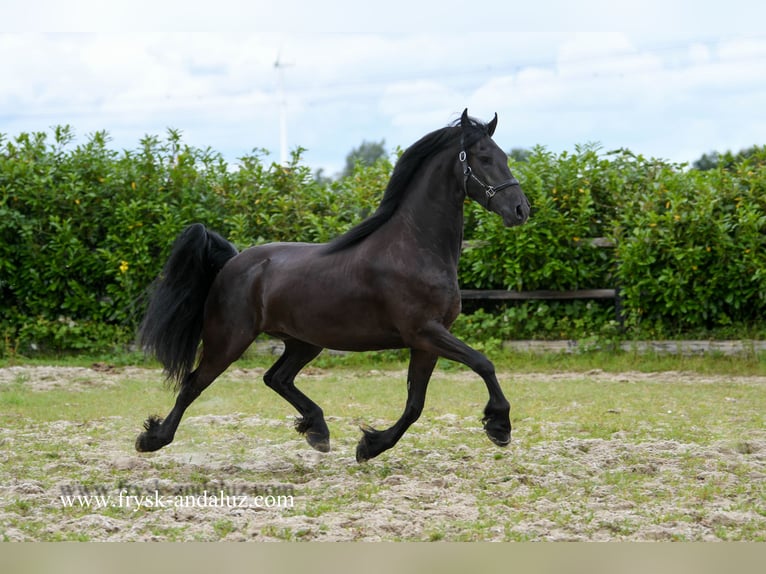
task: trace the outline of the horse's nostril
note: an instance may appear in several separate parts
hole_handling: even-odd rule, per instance
[[[517,219],[522,220],[526,219],[525,218],[524,211],[521,205],[517,205],[515,211]]]

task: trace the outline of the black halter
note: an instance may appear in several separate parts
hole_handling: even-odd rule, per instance
[[[484,190],[488,199],[491,199],[497,192],[512,186],[516,186],[520,185],[517,179],[513,177],[495,186],[488,185],[475,176],[472,169],[468,164],[466,149],[461,149],[459,156],[459,161],[461,162],[466,183],[470,177],[481,186]],[[461,143],[461,148],[464,147]]]

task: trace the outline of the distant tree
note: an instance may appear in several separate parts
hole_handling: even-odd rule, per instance
[[[346,157],[346,164],[342,176],[348,176],[352,174],[357,163],[367,166],[372,165],[378,160],[386,156],[385,143],[385,139],[378,142],[369,142],[365,140],[359,147],[353,149]]]
[[[742,150],[735,154],[729,151],[724,153],[712,152],[703,154],[700,158],[692,163],[692,168],[702,171],[713,169],[720,167],[727,169],[731,169],[736,164],[753,156],[757,151],[757,146],[752,146]]]
[[[513,148],[508,152],[508,156],[519,162],[527,162],[532,152],[530,150],[522,148]]]
[[[318,183],[322,185],[328,185],[332,183],[333,179],[331,176],[326,176],[324,168],[317,168],[313,175],[313,179]]]
[[[719,154],[716,152],[704,153],[699,159],[698,159],[691,164],[693,168],[700,171],[704,171],[716,168],[718,166],[719,158]]]

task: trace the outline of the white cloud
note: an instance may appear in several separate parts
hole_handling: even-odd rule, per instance
[[[534,33],[509,29],[507,34],[487,33],[472,20],[473,27],[461,33],[340,34],[148,33],[114,34],[0,34],[0,132],[8,134],[46,129],[55,124],[71,123],[80,134],[106,129],[119,147],[134,147],[145,133],[162,134],[167,127],[180,128],[191,145],[210,146],[233,158],[257,147],[279,150],[276,57],[289,66],[284,69],[289,115],[289,146],[308,146],[307,160],[332,172],[341,168],[345,154],[362,141],[385,138],[389,148],[408,145],[423,134],[448,123],[467,106],[472,115],[488,120],[497,111],[500,119],[496,140],[505,148],[543,144],[555,150],[570,149],[577,143],[600,141],[607,147],[629,146],[640,153],[690,161],[706,151],[765,143],[766,38],[760,36],[686,37],[668,40],[668,35],[623,33]]]
[[[633,147],[637,152],[680,160],[692,160],[707,150],[745,147],[766,141],[765,114],[756,102],[766,100],[766,58],[762,57],[764,40],[750,39],[638,48],[623,34],[576,35],[562,45],[556,61],[549,66],[524,69],[510,76],[490,80],[476,92],[486,94],[486,105],[494,104],[504,116],[514,118],[514,145],[547,144],[556,149],[570,149],[577,142],[599,141],[610,147]]]

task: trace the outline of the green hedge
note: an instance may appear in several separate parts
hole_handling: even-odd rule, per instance
[[[390,175],[391,163],[383,160],[328,185],[316,181],[297,149],[288,168],[265,162],[263,150],[254,150],[232,169],[218,152],[186,146],[178,132],[171,129],[165,137],[146,136],[135,150],[111,150],[108,135],[99,131],[77,146],[71,127],[59,127],[49,132],[0,137],[0,353],[44,351],[101,350],[129,344],[142,310],[144,290],[158,272],[176,235],[189,223],[199,221],[220,232],[241,248],[266,241],[327,241],[374,210]],[[587,146],[557,155],[537,147],[525,163],[510,163],[533,205],[533,217],[521,228],[505,229],[499,218],[470,203],[466,210],[466,237],[470,245],[461,261],[460,280],[466,288],[557,289],[621,287],[628,334],[643,330],[668,335],[702,329],[762,329],[766,294],[766,149],[758,147],[749,159],[721,164],[728,167],[700,172],[620,151],[609,155]],[[609,304],[582,301],[568,304],[533,302],[478,311],[461,318],[455,328],[475,340],[521,337],[589,336],[614,331],[614,308]],[[616,248],[594,247],[591,237],[611,238]]]
[[[328,187],[315,182],[308,167],[300,165],[300,150],[294,154],[289,168],[264,163],[261,149],[240,159],[238,169],[232,171],[219,153],[182,144],[179,132],[170,130],[166,138],[145,137],[137,150],[119,152],[110,148],[107,133],[93,133],[85,144],[74,146],[71,127],[59,127],[52,133],[21,134],[12,141],[0,135],[0,331],[0,353],[66,350],[93,350],[129,343],[142,312],[144,291],[160,269],[177,234],[191,222],[199,221],[224,234],[241,249],[257,242],[280,240],[325,241],[349,227],[373,209],[391,168],[383,163]]]
[[[466,333],[479,332],[483,338],[515,338],[613,336],[625,328],[628,336],[673,337],[682,335],[701,336],[763,336],[766,305],[766,147],[756,147],[749,158],[728,157],[717,170],[699,171],[620,150],[603,155],[596,146],[581,146],[572,153],[555,154],[536,147],[526,163],[510,162],[533,206],[532,218],[524,226],[508,230],[497,218],[488,217],[475,205],[469,208],[467,236],[477,247],[467,250],[461,262],[461,278],[464,288],[559,289],[620,288],[621,322],[618,327],[614,304],[593,301],[557,304],[530,302],[501,307],[492,313],[463,318],[458,326]],[[612,242],[614,249],[599,247],[590,240],[602,237]]]
[[[725,327],[737,323],[751,324],[764,321],[766,308],[766,148],[760,148],[756,156],[735,164],[731,168],[705,171],[681,171],[670,166],[629,156],[623,158],[620,165],[644,175],[643,180],[626,187],[625,198],[615,220],[614,235],[618,245],[617,279],[622,286],[633,323],[654,326],[658,332],[679,331],[701,327]]]

